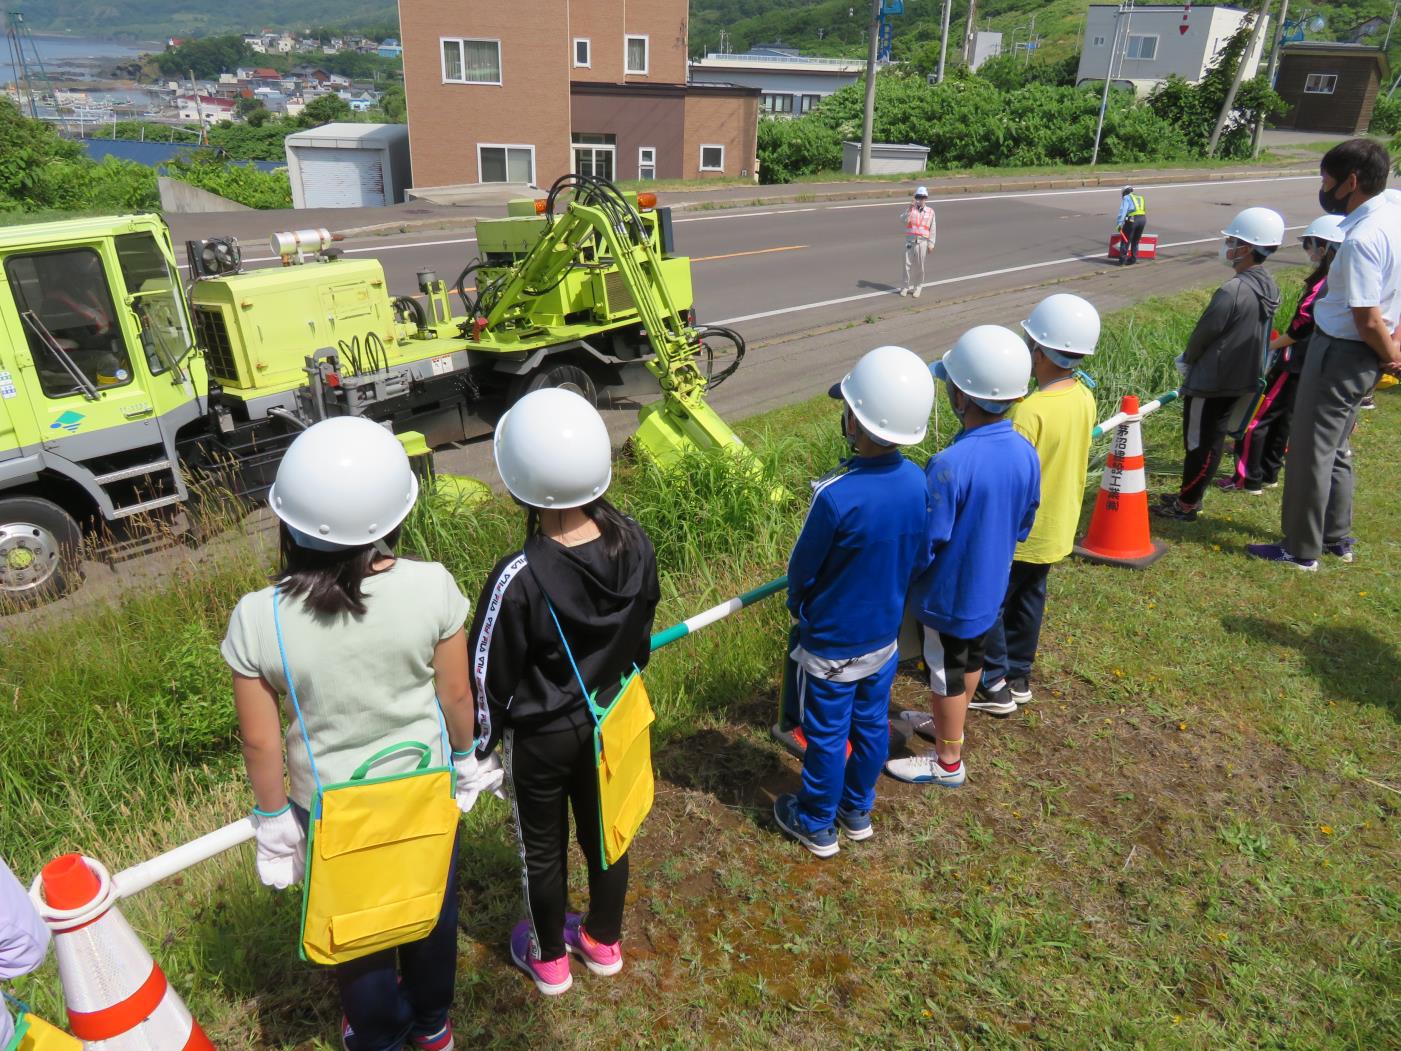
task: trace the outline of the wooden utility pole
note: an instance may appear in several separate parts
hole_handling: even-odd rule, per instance
[[[965,67],[971,68],[974,58],[976,38],[976,24],[977,0],[969,0],[967,18],[965,29],[963,49],[963,60]]]
[[[1249,58],[1258,48],[1269,13],[1269,0],[1261,0],[1259,8],[1255,14],[1255,23],[1245,48],[1238,61],[1231,85],[1224,100],[1214,128],[1208,142],[1207,153],[1208,158],[1213,157],[1226,124],[1231,114],[1236,96],[1243,79],[1245,68]]]
[[[870,24],[868,34],[868,49],[864,107],[859,166],[859,174],[870,174],[877,61],[879,42],[879,25],[881,0],[871,0]]]
[[[1273,89],[1275,82],[1275,77],[1280,57],[1280,52],[1288,10],[1289,0],[1281,0],[1281,7],[1274,36],[1267,76],[1268,86]],[[1261,110],[1257,114],[1252,136],[1252,157],[1259,157],[1264,118],[1264,114]]]
[[[936,76],[936,83],[942,83],[945,78],[946,59],[952,0],[944,0],[942,8],[941,21],[940,50]]]

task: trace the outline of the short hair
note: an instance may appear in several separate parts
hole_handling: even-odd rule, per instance
[[[1122,190],[1121,195],[1122,196],[1131,194],[1133,191],[1133,186],[1127,186]]]
[[[1359,190],[1370,197],[1378,195],[1385,189],[1392,160],[1387,149],[1382,144],[1366,138],[1354,138],[1331,148],[1323,157],[1319,168],[1339,183],[1353,173],[1357,174]]]

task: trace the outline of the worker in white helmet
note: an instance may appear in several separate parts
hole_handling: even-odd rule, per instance
[[[618,696],[624,676],[648,663],[653,618],[660,595],[654,547],[640,525],[614,508],[605,496],[611,480],[611,445],[605,424],[592,404],[571,391],[549,387],[524,396],[498,421],[494,445],[496,466],[506,487],[527,512],[524,546],[501,559],[487,577],[468,639],[485,757],[500,743],[522,860],[525,918],[514,927],[509,940],[509,956],[545,996],[561,995],[572,986],[568,955],[572,953],[595,975],[613,975],[622,969],[621,934],[629,868],[627,853],[608,864],[603,856],[593,717],[581,683],[587,683],[597,708],[608,708]],[[571,808],[588,871],[589,907],[586,914],[568,911],[568,812]]]
[[[912,203],[905,210],[902,215],[905,243],[903,268],[903,281],[899,291],[902,296],[919,297],[925,278],[925,255],[935,245],[936,229],[934,210],[928,202],[928,189],[921,185],[916,189]]]
[[[421,741],[430,766],[454,765],[458,806],[469,811],[480,791],[500,782],[479,767],[474,754],[475,727],[464,628],[470,605],[450,573],[441,564],[399,557],[394,553],[402,523],[415,503],[419,486],[403,447],[388,430],[364,418],[342,417],[317,423],[295,438],[279,466],[268,500],[280,523],[281,562],[275,585],[242,597],[233,613],[221,651],[232,672],[244,758],[255,801],[256,865],[261,882],[280,889],[302,879],[309,812],[324,786],[343,784],[387,746]],[[341,1038],[348,1051],[401,1047],[434,1051],[452,1046],[450,1017],[456,973],[458,899],[455,860],[448,870],[438,921],[427,937],[334,966],[344,1017]],[[407,772],[406,756],[391,756],[375,768],[381,776]]]
[[[1029,681],[1037,652],[1046,603],[1048,571],[1071,553],[1083,503],[1091,438],[1096,421],[1095,398],[1077,370],[1095,351],[1102,325],[1095,307],[1079,296],[1059,292],[1042,300],[1021,324],[1029,344],[1036,390],[1012,408],[1009,415],[1013,428],[1035,446],[1041,470],[1040,503],[1031,532],[1015,549],[1008,586],[999,618],[985,638],[985,658],[982,676],[969,707],[1002,718],[1033,699]]]
[[[988,324],[970,329],[933,368],[934,376],[944,382],[950,404],[963,425],[961,433],[925,467],[930,510],[927,551],[931,563],[910,590],[921,632],[923,655],[930,676],[931,710],[901,713],[915,732],[934,741],[935,752],[890,760],[884,770],[901,781],[952,788],[964,785],[966,774],[962,751],[968,701],[978,685],[984,661],[984,639],[1001,612],[1017,542],[1027,539],[1039,502],[1040,468],[1035,448],[1014,429],[1007,413],[1028,390],[1032,359],[1023,338],[1008,329]]]
[[[829,394],[842,403],[842,431],[852,456],[816,484],[811,506],[788,564],[788,607],[796,622],[791,658],[795,662],[798,706],[806,742],[800,791],[775,799],[775,820],[784,832],[819,857],[830,857],[839,851],[838,830],[854,841],[873,835],[871,816],[880,769],[889,753],[889,698],[898,660],[898,636],[912,579],[923,568],[927,507],[923,472],[899,450],[923,441],[933,404],[934,382],[926,363],[903,347],[885,346],[869,351]]]

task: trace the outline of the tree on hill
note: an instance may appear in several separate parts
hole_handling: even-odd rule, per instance
[[[305,106],[297,119],[305,128],[329,123],[353,120],[352,113],[348,103],[337,95],[328,93],[317,97]]]
[[[204,79],[216,78],[220,73],[234,71],[238,66],[250,64],[253,54],[240,36],[230,35],[190,40],[155,57],[155,64],[162,74],[172,77],[185,77],[191,70],[196,77]]]

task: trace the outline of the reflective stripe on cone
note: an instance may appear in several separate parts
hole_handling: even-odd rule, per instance
[[[1121,413],[1128,418],[1116,427],[1088,532],[1082,541],[1074,547],[1074,553],[1091,561],[1134,568],[1145,568],[1166,553],[1166,545],[1151,538],[1146,481],[1138,397],[1129,394],[1122,399]]]

